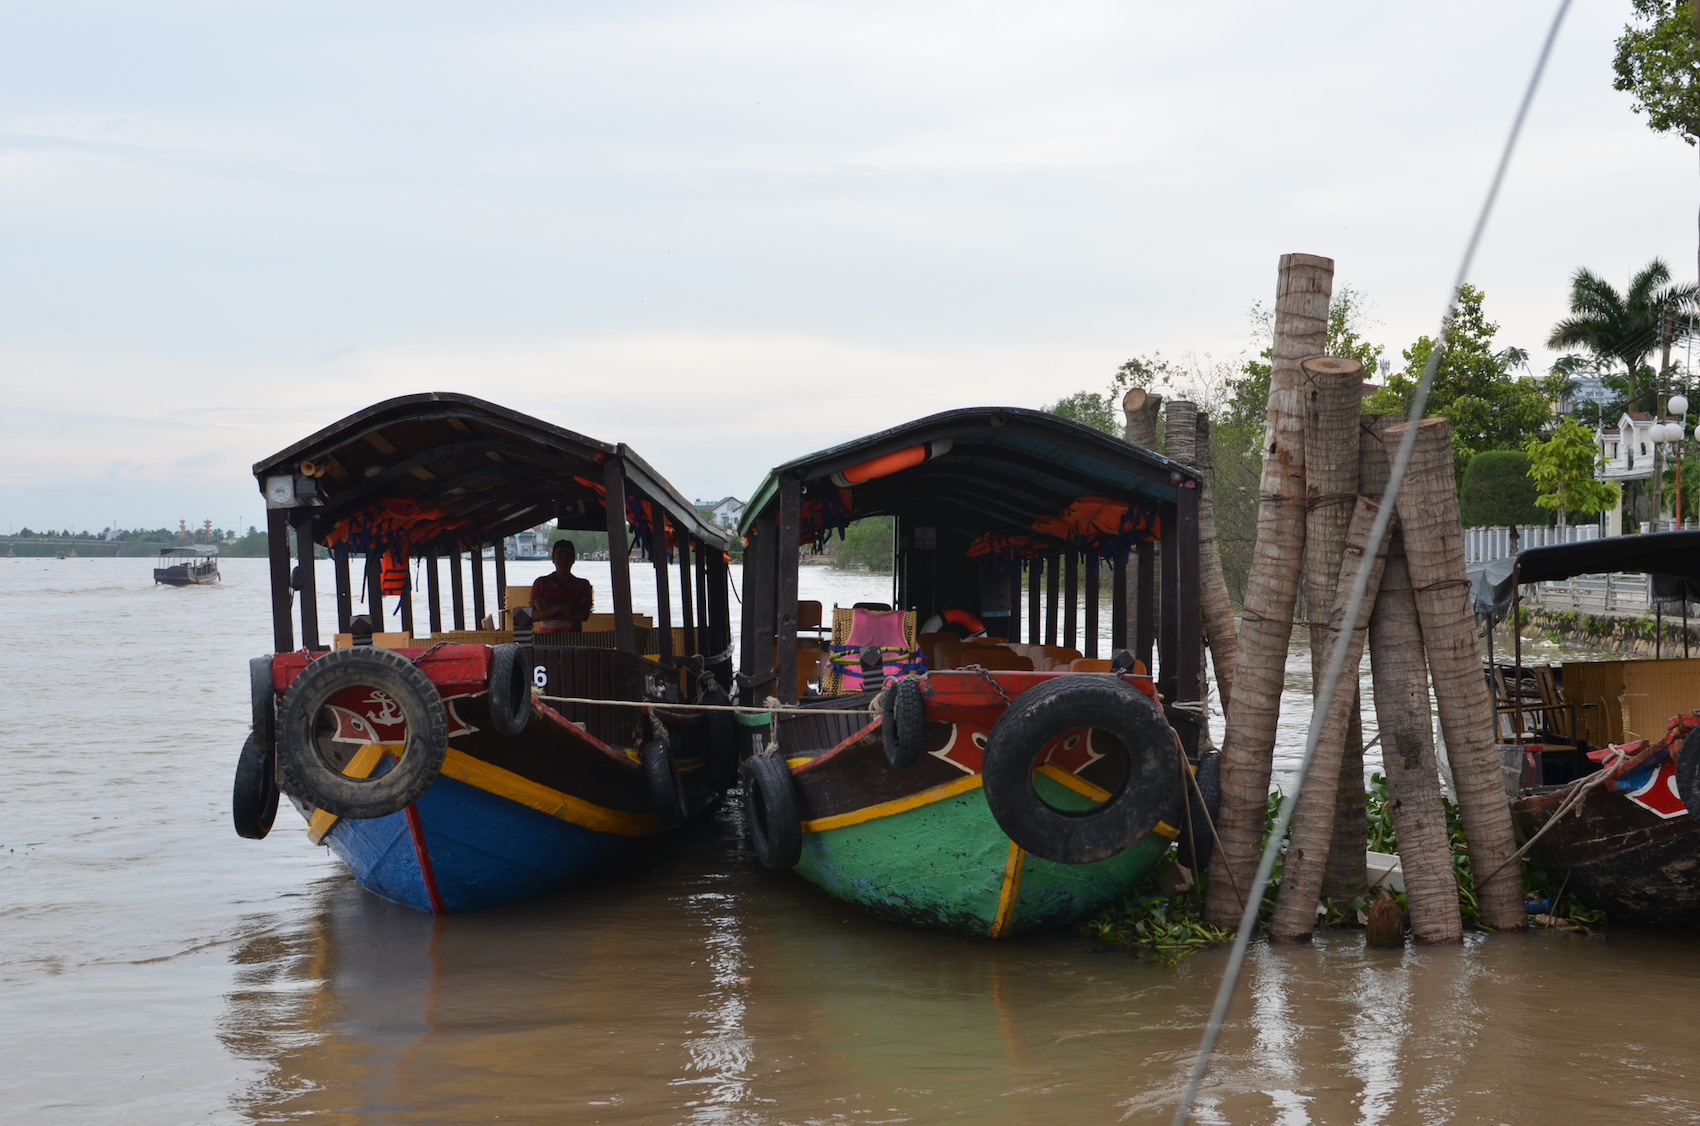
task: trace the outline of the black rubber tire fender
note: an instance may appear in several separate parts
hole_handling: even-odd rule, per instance
[[[898,680],[886,690],[881,719],[884,749],[887,760],[893,768],[903,769],[914,765],[923,755],[923,723],[924,707],[919,680],[914,674],[908,674]]]
[[[252,658],[249,663],[251,704],[251,728],[254,739],[261,748],[269,750],[275,747],[277,715],[277,696],[274,688],[272,656]]]
[[[655,806],[657,815],[664,828],[675,828],[685,823],[689,815],[685,792],[679,769],[666,741],[660,738],[651,738],[640,747],[639,754],[649,793]]]
[[[1076,675],[1053,678],[1023,693],[1006,710],[990,732],[982,766],[984,795],[996,821],[1012,841],[1033,855],[1059,863],[1082,864],[1105,860],[1142,839],[1161,821],[1178,819],[1185,798],[1175,762],[1179,753],[1172,732],[1155,703],[1117,677]],[[1047,743],[1068,731],[1085,727],[1113,734],[1128,752],[1127,776],[1120,789],[1107,800],[1085,812],[1071,813],[1052,808],[1039,797],[1032,784],[1035,761]]]
[[[1191,832],[1196,843],[1196,857],[1187,824],[1178,825],[1180,832],[1176,863],[1197,873],[1207,870],[1213,855],[1214,839],[1211,827],[1214,823],[1219,809],[1220,799],[1219,753],[1212,751],[1201,757],[1195,774],[1196,792],[1191,784],[1187,785],[1188,814],[1191,819]]]
[[[500,734],[510,737],[518,736],[526,730],[532,717],[531,670],[525,648],[514,642],[495,646],[491,655],[487,689],[487,703],[492,726]]]
[[[275,750],[260,744],[254,733],[250,733],[240,752],[234,779],[232,802],[233,823],[238,836],[248,839],[264,839],[274,824],[279,801],[279,793],[274,774]]]
[[[443,700],[428,676],[404,656],[377,647],[356,647],[331,652],[311,662],[287,690],[282,704],[277,744],[278,768],[287,790],[318,808],[345,818],[367,819],[387,816],[405,808],[423,795],[440,773],[447,753],[447,722]],[[331,699],[345,690],[362,687],[380,690],[396,701],[407,726],[407,742],[394,767],[380,776],[363,780],[346,777],[320,755],[315,730],[317,716]]]
[[[1678,793],[1691,816],[1700,820],[1700,727],[1696,727],[1685,738],[1675,761],[1675,779]]]
[[[801,858],[802,838],[795,787],[789,768],[784,760],[774,755],[758,755],[745,760],[743,767],[743,783],[746,823],[752,846],[760,862],[768,869],[790,870]]]

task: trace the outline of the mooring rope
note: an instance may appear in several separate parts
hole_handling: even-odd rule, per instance
[[[636,708],[657,708],[672,711],[697,711],[754,714],[850,715],[878,715],[883,713],[874,709],[843,709],[807,708],[780,704],[775,697],[767,697],[776,706],[732,705],[719,705],[696,703],[674,703],[659,701],[635,701],[553,696],[537,694],[533,698],[552,704],[557,703]]]
[[[1419,428],[1462,290],[1538,87],[1572,0],[1560,0],[1514,119],[1481,208],[1466,245],[1435,339],[1441,342],[1430,355],[1411,400],[1407,423],[1364,551],[1365,560],[1379,556],[1414,448]],[[1320,690],[1316,695],[1304,752],[1294,782],[1295,801],[1281,803],[1258,867],[1249,896],[1244,899],[1239,929],[1210,1015],[1173,1120],[1173,1126],[1186,1126],[1242,971],[1251,936],[1255,933],[1261,901],[1318,745],[1323,724],[1343,671],[1348,645],[1334,645]],[[1367,596],[1367,588],[1373,568],[1365,566],[1356,575],[1342,621],[1355,623]]]

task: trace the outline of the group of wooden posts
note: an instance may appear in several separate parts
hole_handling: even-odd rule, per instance
[[[1209,485],[1200,510],[1202,616],[1226,723],[1220,758],[1222,792],[1204,912],[1214,924],[1236,927],[1258,863],[1287,658],[1294,625],[1309,628],[1313,683],[1319,686],[1335,645],[1347,645],[1343,678],[1325,718],[1318,747],[1295,812],[1270,934],[1275,941],[1307,941],[1314,931],[1319,898],[1366,890],[1366,814],[1358,673],[1366,641],[1371,659],[1376,717],[1414,936],[1424,943],[1461,942],[1462,926],[1431,724],[1430,676],[1472,865],[1481,922],[1500,929],[1526,926],[1520,869],[1509,862],[1515,847],[1469,595],[1448,422],[1438,418],[1421,421],[1390,531],[1372,557],[1367,552],[1370,532],[1407,422],[1361,414],[1363,369],[1356,360],[1323,356],[1333,276],[1332,259],[1292,253],[1281,258],[1275,310],[1272,372],[1254,553],[1238,629],[1223,585]],[[1210,473],[1208,420],[1191,403],[1171,402],[1165,412],[1165,455]],[[1126,399],[1129,441],[1155,449],[1158,397],[1137,390]],[[1352,585],[1368,569],[1368,596],[1351,627],[1343,620]],[[1307,622],[1294,621],[1302,580]]]

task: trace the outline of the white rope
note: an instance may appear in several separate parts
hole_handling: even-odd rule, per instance
[[[767,697],[775,706],[716,705],[693,703],[671,703],[659,701],[633,701],[590,698],[560,697],[537,694],[534,698],[549,703],[558,703],[637,708],[660,708],[672,711],[710,711],[752,714],[845,715],[879,715],[878,711],[870,709],[851,710],[847,709],[808,708],[780,705],[775,697]]]

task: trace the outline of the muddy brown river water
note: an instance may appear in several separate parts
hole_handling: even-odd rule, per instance
[[[223,586],[199,591],[149,587],[149,560],[0,559],[0,956],[0,1121],[23,1123],[337,1122],[342,1123],[1034,1123],[1167,1122],[1224,964],[1218,951],[1166,968],[1068,933],[998,943],[919,933],[861,917],[794,878],[762,871],[741,842],[737,809],[621,860],[593,880],[543,900],[438,920],[361,892],[286,808],[265,842],[240,841],[229,828],[229,774],[245,729],[244,660],[268,648],[263,561],[226,560]],[[1214,1123],[1675,1123],[1700,1121],[1700,948],[1693,936],[1608,928],[1603,937],[1474,935],[1463,948],[1365,951],[1359,932],[1341,931],[1303,949],[1255,948],[1196,1121]],[[804,595],[831,599],[860,580],[807,570]]]

